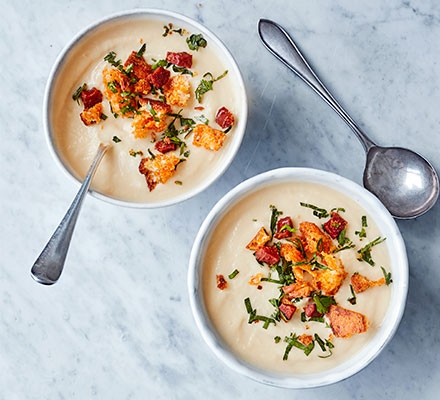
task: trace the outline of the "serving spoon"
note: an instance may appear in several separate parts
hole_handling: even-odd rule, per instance
[[[284,29],[275,22],[265,19],[260,19],[258,27],[259,35],[266,48],[314,90],[347,124],[355,134],[362,144],[367,156],[363,177],[363,183],[365,188],[377,196],[395,218],[406,219],[414,218],[421,215],[430,209],[436,203],[439,193],[439,181],[437,173],[429,162],[420,155],[408,149],[399,147],[382,147],[377,145],[367,136],[334,98],[313,71],[291,38]]]
[[[100,143],[99,147],[88,172],[79,190],[72,203],[56,230],[35,262],[31,270],[31,275],[37,282],[47,285],[51,285],[57,282],[62,272],[76,222],[84,200],[85,196],[88,191],[91,181],[103,157],[109,146]]]

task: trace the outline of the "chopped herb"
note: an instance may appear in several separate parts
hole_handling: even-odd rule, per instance
[[[134,67],[133,63],[132,63],[128,65],[125,70],[126,70],[127,73],[131,73],[133,71],[133,67]]]
[[[119,137],[115,136],[114,135],[112,140],[116,143],[122,142],[121,141],[121,139]]]
[[[108,88],[114,93],[117,93],[118,91],[118,90],[115,84],[117,82],[113,81],[111,81],[107,83]]]
[[[186,41],[190,50],[194,50],[198,51],[200,47],[205,48],[207,45],[207,41],[204,39],[202,34],[192,34],[191,36],[186,39]]]
[[[278,211],[276,207],[274,205],[270,205],[270,208],[272,212],[271,215],[271,219],[270,226],[272,238],[276,232],[276,227],[279,215],[282,215],[283,212],[282,211]]]
[[[171,64],[166,60],[162,59],[156,62],[156,63],[151,66],[152,70],[154,70],[159,67],[163,67],[168,68],[168,66]]]
[[[157,113],[151,105],[150,101],[148,101],[147,106],[148,109],[155,122],[159,122],[161,121],[157,116],[156,118]]]
[[[307,318],[305,313],[304,310],[301,314],[301,320],[302,322],[306,322],[307,320]]]
[[[280,232],[281,232],[285,230],[286,230],[292,233],[296,232],[296,229],[291,227],[289,226],[291,225],[286,224],[281,227]]]
[[[187,68],[185,67],[178,66],[170,63],[174,72],[179,73],[182,75],[187,74],[193,76],[193,72]]]
[[[331,304],[336,305],[336,302],[333,297],[319,294],[315,294],[314,296],[313,294],[313,299],[316,305],[316,310],[321,314],[326,314]]]
[[[300,202],[300,204],[301,206],[309,208],[313,210],[313,215],[321,219],[322,218],[327,218],[329,215],[329,213],[324,209],[318,207],[314,205],[307,203]]]
[[[107,115],[106,116],[103,112],[100,116],[100,117],[102,120],[106,120],[108,118]]]
[[[208,125],[209,123],[209,119],[207,119],[202,113],[202,115],[194,117],[197,120],[204,124]]]
[[[343,246],[346,242],[347,238],[346,237],[346,229],[345,226],[338,236],[338,242],[340,246]]]
[[[367,218],[366,216],[362,216],[362,227],[368,227],[367,222]]]
[[[239,272],[236,268],[232,273],[228,275],[229,279],[233,279],[235,277],[239,274]]]
[[[132,63],[131,65],[127,67],[127,70],[123,67],[121,59],[117,60],[116,59],[116,54],[114,51],[110,51],[104,58],[105,62],[106,61],[116,68],[122,73],[126,75],[130,78],[131,82],[133,83],[137,82],[137,79],[133,76],[131,74],[131,70],[133,67]],[[129,72],[128,69],[130,66],[131,66],[131,68]]]
[[[83,85],[78,88],[72,96],[72,98],[75,102],[76,100],[79,105],[79,99],[81,95],[82,91],[87,89],[87,85],[85,82]]]
[[[264,316],[258,315],[257,316],[256,312],[257,311],[252,308],[249,297],[248,299],[247,297],[244,301],[246,309],[249,315],[249,318],[248,323],[250,324],[257,321],[264,321],[263,329],[267,329],[270,323],[276,324],[275,319]]]
[[[334,348],[334,345],[332,344],[327,340],[326,339],[324,344],[324,342],[319,336],[319,335],[315,333],[314,337],[323,352],[325,352],[328,350],[324,347],[327,345],[329,353],[328,355],[322,356],[317,356],[320,358],[327,358],[331,356],[332,354],[331,348]]]
[[[143,55],[146,49],[146,44],[144,43],[141,47],[136,54],[137,59],[138,58],[141,58]]]
[[[167,27],[167,25],[164,25],[164,31],[162,35],[164,37],[165,37],[172,32],[178,33],[181,36],[183,36],[183,29],[181,28],[177,29],[173,29],[173,24],[171,23],[169,23]]]
[[[362,248],[357,251],[361,255],[358,257],[358,261],[364,261],[371,265],[371,266],[375,266],[375,263],[371,257],[371,248],[381,243],[387,239],[385,238],[381,238],[379,235],[379,237],[375,239]]]
[[[323,251],[323,242],[322,238],[320,238],[317,244],[316,249],[317,252],[320,253]]]
[[[362,216],[361,220],[362,222],[362,227],[361,231],[355,231],[355,234],[359,236],[361,238],[365,238],[366,236],[365,226],[366,227],[368,227],[367,222],[367,218],[366,216]]]
[[[296,238],[292,242],[302,254],[303,257],[306,258],[306,254],[302,243],[300,239]]]
[[[313,341],[307,346],[297,340],[298,336],[295,334],[290,334],[289,338],[288,336],[285,337],[284,341],[288,343],[284,353],[283,360],[287,360],[290,352],[293,347],[295,347],[301,350],[303,350],[305,355],[307,356],[311,353],[314,348],[314,341]]]
[[[141,151],[135,152],[134,150],[130,150],[129,153],[131,156],[136,157],[138,155],[143,156],[143,152]]]
[[[345,208],[339,207],[341,208],[332,208],[330,212],[330,214],[336,212],[334,213],[345,212]]]
[[[202,99],[204,94],[209,91],[214,89],[213,88],[213,83],[223,78],[228,72],[228,70],[225,71],[225,72],[218,77],[214,79],[212,74],[208,72],[202,77],[204,78],[208,76],[210,76],[211,80],[202,79],[200,83],[195,91],[196,98],[199,103],[202,103]]]
[[[231,124],[228,128],[223,131],[223,133],[227,134],[232,128],[232,126]]]
[[[347,301],[351,303],[352,305],[356,305],[357,300],[356,295],[354,291],[353,287],[350,283],[350,288],[352,296],[352,297],[347,299]]]
[[[176,180],[174,183],[181,186],[183,184],[182,181]]]
[[[385,278],[385,282],[388,287],[393,281],[392,278],[391,273],[387,273],[384,267],[381,267],[381,269],[383,273]]]
[[[315,333],[314,337],[318,344],[324,353],[326,350],[324,341],[320,338],[318,334]]]
[[[277,344],[281,341],[281,337],[279,336],[275,336],[274,339],[275,343]]]
[[[148,152],[153,160],[154,159],[156,158],[156,155],[153,153],[152,152],[149,148],[148,150]]]

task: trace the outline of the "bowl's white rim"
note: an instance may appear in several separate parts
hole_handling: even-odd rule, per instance
[[[152,15],[166,18],[170,17],[193,26],[199,31],[205,35],[207,39],[215,42],[227,58],[227,63],[231,65],[237,78],[242,99],[242,105],[240,111],[240,117],[241,129],[235,129],[231,144],[227,155],[218,169],[211,177],[197,186],[192,190],[171,199],[154,202],[130,202],[111,197],[90,189],[89,193],[94,197],[112,204],[132,208],[159,208],[173,205],[184,201],[195,196],[205,190],[221,176],[231,164],[241,145],[246,129],[248,110],[248,102],[243,77],[235,59],[221,40],[209,29],[193,19],[174,11],[152,8],[138,8],[114,13],[96,21],[79,31],[65,46],[56,58],[49,75],[45,88],[43,104],[43,127],[48,147],[51,154],[59,168],[79,186],[81,183],[62,160],[61,154],[59,155],[54,142],[54,136],[51,124],[51,111],[50,107],[54,88],[53,84],[58,74],[61,70],[66,57],[81,39],[97,28],[112,21],[126,18]]]
[[[408,287],[408,262],[404,242],[396,223],[389,212],[375,196],[359,185],[336,174],[320,170],[307,168],[280,168],[257,175],[243,182],[238,185],[217,202],[202,224],[193,245],[190,257],[188,273],[188,287],[191,309],[198,328],[203,338],[215,355],[233,370],[252,379],[265,384],[279,387],[300,389],[324,386],[344,380],[365,368],[383,349],[395,334],[403,314],[406,302]],[[391,233],[387,235],[387,243],[393,245],[392,265],[393,269],[393,281],[390,305],[393,301],[394,307],[389,307],[381,327],[373,339],[350,359],[332,369],[318,373],[301,375],[291,375],[276,373],[258,368],[247,363],[235,355],[231,351],[222,341],[211,324],[204,308],[203,301],[203,294],[200,289],[199,284],[201,268],[201,257],[210,235],[218,222],[228,210],[242,198],[257,189],[272,183],[277,183],[284,181],[303,181],[320,183],[339,191],[358,202],[365,208],[373,207],[375,221],[379,228],[386,226]]]

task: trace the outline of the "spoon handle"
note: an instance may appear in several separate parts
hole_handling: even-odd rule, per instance
[[[109,147],[100,143],[97,153],[85,178],[81,186],[70,207],[52,236],[34,264],[31,270],[31,275],[37,282],[47,285],[52,285],[58,280],[62,272],[76,222],[84,199],[96,170],[103,156]]]
[[[353,120],[331,94],[315,74],[298,48],[291,38],[284,29],[275,22],[265,19],[260,19],[258,29],[260,38],[267,49],[280,60],[315,91],[347,124],[350,127],[362,144],[366,152],[376,144],[367,137]]]

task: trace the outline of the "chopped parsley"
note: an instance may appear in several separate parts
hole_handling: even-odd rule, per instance
[[[148,150],[148,152],[153,160],[154,159],[156,158],[156,155],[153,153],[152,152],[149,148]]]
[[[202,114],[202,115],[194,117],[195,119],[199,121],[203,124],[208,125],[209,123],[209,119],[207,118]]]
[[[146,49],[146,44],[144,43],[141,47],[136,54],[137,59],[138,58],[141,58],[143,55]]]
[[[175,181],[174,182],[174,183],[181,186],[183,184],[182,181],[177,180]]]
[[[203,95],[207,92],[213,90],[213,83],[223,78],[228,72],[228,70],[227,70],[217,78],[214,78],[212,74],[209,72],[203,75],[203,78],[210,76],[210,80],[206,79],[202,79],[195,91],[195,95],[199,103],[202,103]]]
[[[314,337],[316,341],[320,347],[323,352],[326,352],[327,350],[325,346],[327,345],[329,353],[328,355],[322,356],[317,356],[320,358],[327,358],[331,356],[332,354],[332,353],[331,349],[334,348],[334,345],[326,339],[325,342],[320,338],[318,334],[315,333]]]
[[[100,116],[100,117],[102,120],[106,120],[108,118],[107,115],[106,116],[103,112]]]
[[[336,305],[336,302],[333,297],[319,294],[313,294],[313,299],[316,305],[316,310],[321,314],[325,314],[327,313],[330,306],[331,304]]]
[[[344,228],[340,233],[338,236],[337,241],[338,239],[338,248],[334,250],[334,253],[355,247],[355,246],[350,239],[346,237],[346,229],[344,226]]]
[[[178,66],[164,59],[162,59],[154,63],[152,66],[152,70],[156,70],[155,69],[160,67],[167,68],[172,67],[173,71],[182,75],[187,74],[193,76],[193,72],[187,68],[185,67]]]
[[[143,156],[143,152],[141,151],[135,152],[135,151],[131,149],[130,151],[129,149],[129,152],[130,156],[135,157],[138,155]]]
[[[204,39],[202,34],[194,34],[190,35],[186,40],[186,41],[190,50],[193,50],[198,51],[200,47],[205,48],[207,45],[207,41]]]
[[[232,279],[236,277],[239,273],[239,272],[236,268],[232,273],[228,275],[229,279]]]
[[[80,97],[82,92],[87,89],[87,85],[85,82],[83,85],[78,88],[72,96],[72,98],[75,102],[76,100],[79,105],[79,99]]]
[[[281,337],[279,336],[275,336],[274,338],[274,342],[277,344],[281,341]]]
[[[366,216],[362,216],[362,227],[361,231],[355,231],[355,234],[359,236],[360,238],[364,238],[366,237],[366,233],[365,228],[368,227],[367,222],[367,218]]]
[[[271,213],[271,217],[270,226],[272,238],[276,232],[276,227],[278,219],[279,216],[283,214],[283,212],[278,210],[274,205],[270,205]]]
[[[291,225],[286,224],[281,227],[280,232],[281,232],[285,230],[286,230],[292,233],[296,232],[296,229],[291,227],[289,226]]]
[[[391,273],[387,273],[384,267],[381,267],[381,269],[384,275],[386,285],[388,286],[393,282],[392,278]]]
[[[371,265],[371,266],[375,266],[375,262],[373,260],[371,256],[371,248],[385,241],[386,239],[387,238],[383,238],[379,237],[375,239],[362,248],[358,250],[359,255],[358,260],[359,261],[364,261]]]
[[[114,135],[112,139],[113,141],[113,142],[117,143],[121,142],[121,139],[119,137],[115,136]]]
[[[246,309],[249,315],[249,318],[248,323],[250,324],[257,321],[264,321],[263,329],[267,329],[270,323],[276,324],[275,319],[271,318],[265,316],[257,315],[256,309],[253,309],[249,298],[246,298],[244,301]]]
[[[284,353],[283,360],[287,360],[290,352],[293,347],[295,347],[301,350],[303,350],[305,355],[307,356],[311,353],[314,348],[314,343],[313,339],[312,342],[307,346],[304,345],[304,344],[297,340],[298,336],[294,333],[292,334],[291,332],[290,336],[285,336],[284,341],[288,343]]]
[[[354,291],[353,287],[350,283],[350,288],[352,296],[352,297],[347,299],[347,301],[353,305],[356,305],[357,300],[356,295]]]
[[[181,28],[177,29],[173,29],[173,24],[171,23],[167,24],[169,25],[164,25],[163,28],[164,28],[164,32],[163,32],[162,36],[165,37],[172,33],[173,32],[177,33],[181,36],[183,36],[183,29]]]
[[[328,211],[324,209],[318,207],[314,205],[308,203],[300,202],[300,204],[301,206],[309,208],[313,210],[313,215],[321,219],[322,218],[327,218],[329,215]]]

